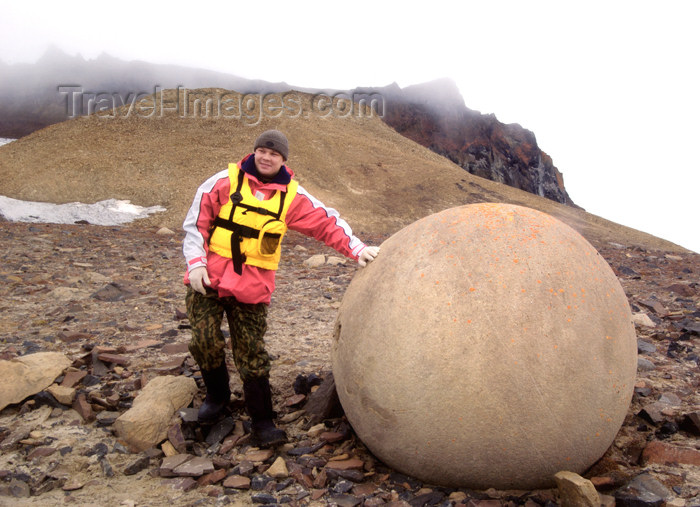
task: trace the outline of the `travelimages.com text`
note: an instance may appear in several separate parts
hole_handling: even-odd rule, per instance
[[[339,92],[332,95],[321,93],[311,96],[310,111],[305,111],[303,97],[300,93],[292,91],[273,94],[242,94],[224,91],[214,93],[178,87],[175,94],[168,95],[157,85],[152,92],[88,92],[78,85],[60,85],[57,92],[65,97],[65,109],[67,119],[93,114],[105,119],[130,117],[153,118],[174,114],[181,118],[232,119],[240,120],[249,125],[256,125],[264,118],[296,118],[313,114],[323,117],[383,117],[385,99],[378,93],[353,93]]]

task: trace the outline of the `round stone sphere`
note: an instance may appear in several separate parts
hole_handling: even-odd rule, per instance
[[[512,204],[470,204],[428,216],[402,229],[382,244],[378,257],[355,275],[345,294],[337,317],[332,348],[333,371],[339,399],[356,434],[376,457],[398,471],[434,485],[480,489],[529,489],[554,486],[554,475],[561,470],[582,473],[607,451],[627,414],[635,380],[637,343],[628,300],[615,274],[593,246],[568,225],[542,212]]]

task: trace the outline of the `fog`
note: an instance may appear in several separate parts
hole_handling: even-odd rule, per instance
[[[8,64],[34,63],[53,45],[72,56],[108,61],[103,52],[119,59],[203,69],[273,83],[286,83],[295,88],[344,89],[387,86],[395,82],[402,88],[446,77],[455,81],[468,108],[495,116],[504,123],[517,123],[534,132],[541,149],[551,156],[556,167],[564,174],[566,189],[573,200],[591,213],[700,251],[700,233],[695,222],[699,164],[695,152],[700,112],[700,77],[695,68],[700,58],[699,2],[684,0],[663,3],[640,0],[569,2],[549,1],[452,2],[437,0],[417,6],[360,0],[351,4],[320,2],[212,2],[174,9],[127,0],[116,5],[76,0],[70,4],[42,3],[40,16],[33,2],[12,2],[4,6],[0,24],[0,60]],[[95,88],[87,76],[74,76],[66,83]],[[137,63],[123,72],[139,75]],[[57,71],[57,80],[72,77]]]

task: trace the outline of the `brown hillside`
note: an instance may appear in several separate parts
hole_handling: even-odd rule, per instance
[[[333,107],[299,91],[273,95],[242,95],[217,88],[176,93],[172,89],[157,97],[155,110],[152,98],[136,104],[52,125],[0,148],[0,176],[3,182],[2,194],[16,199],[60,203],[79,201],[89,203],[111,198],[125,199],[142,206],[164,205],[168,211],[138,222],[143,225],[179,228],[198,185],[217,171],[249,152],[257,135],[270,127],[286,131],[291,145],[289,164],[302,184],[319,199],[340,211],[358,234],[390,234],[421,217],[454,206],[476,202],[511,202],[551,213],[576,229],[592,242],[614,242],[651,249],[684,251],[680,246],[532,194],[469,174],[462,168],[392,130],[379,117],[359,108],[348,112],[348,104],[336,102]],[[213,107],[205,118],[202,105],[208,98]]]

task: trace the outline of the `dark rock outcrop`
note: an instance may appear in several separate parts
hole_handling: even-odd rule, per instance
[[[503,124],[492,114],[485,115],[467,108],[455,84],[447,79],[400,89],[396,86],[370,90],[386,98],[383,120],[401,134],[449,159],[472,174],[505,184],[565,204],[574,205],[564,186],[563,176],[553,164],[551,157],[539,148],[534,133],[516,124]]]

